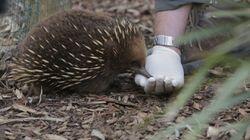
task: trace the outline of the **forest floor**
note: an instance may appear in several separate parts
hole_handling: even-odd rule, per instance
[[[84,140],[93,139],[115,139],[128,140],[147,139],[172,123],[179,122],[196,112],[200,111],[210,103],[210,99],[214,96],[216,90],[230,73],[226,68],[221,67],[217,67],[212,70],[204,83],[197,91],[180,112],[176,118],[171,123],[165,124],[159,121],[149,119],[156,114],[162,113],[166,105],[175,98],[178,93],[156,95],[152,94],[145,94],[142,89],[136,86],[132,76],[125,75],[117,80],[115,86],[107,92],[100,94],[76,93],[68,95],[60,94],[32,96],[28,97],[22,94],[19,90],[15,90],[9,87],[5,81],[0,81],[0,139],[26,139],[24,140],[41,139],[51,140],[78,139]],[[135,1],[129,0],[104,0],[83,1],[82,8],[98,12],[107,12],[114,16],[126,17],[141,27],[146,37],[147,45],[150,46],[153,33],[153,20],[152,16],[154,7],[151,0],[139,0]],[[227,123],[235,122],[250,114],[250,100],[219,113],[215,118],[211,118],[210,128],[215,129]],[[228,132],[223,134],[217,135],[216,138],[221,139],[228,139],[232,133]],[[206,131],[199,139],[210,139],[210,132]],[[190,80],[190,76],[188,76],[186,81]]]

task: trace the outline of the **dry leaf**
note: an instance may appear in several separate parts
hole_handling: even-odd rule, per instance
[[[207,130],[207,137],[214,137],[219,135],[219,129],[215,128],[216,127],[209,126]]]
[[[44,139],[49,140],[67,140],[65,137],[53,134],[45,134],[44,137]]]
[[[216,68],[209,70],[209,73],[213,76],[218,77],[222,77],[227,75],[228,74],[224,73],[223,68],[219,67],[216,67]]]
[[[19,90],[17,88],[14,92],[14,93],[18,99],[22,99],[24,97],[22,92]]]
[[[148,127],[147,125],[147,131],[152,132],[154,132],[154,127],[149,125]]]
[[[128,103],[129,96],[124,96],[122,99],[124,103]]]
[[[32,140],[32,138],[28,136],[26,136],[25,135],[24,140]]]
[[[66,111],[68,111],[74,108],[72,105],[72,103],[69,103],[67,107],[66,106]]]
[[[192,107],[198,110],[201,110],[202,106],[202,105],[195,102],[194,102]]]
[[[68,121],[67,123],[67,121],[63,123],[61,127],[56,130],[59,132],[64,132],[67,128]]]
[[[178,123],[182,122],[185,118],[186,117],[181,116],[179,117],[176,118],[178,119],[174,120]]]
[[[244,115],[242,116],[247,116],[249,114],[243,109],[239,108],[238,110],[240,114]]]
[[[17,110],[24,111],[22,112],[27,112],[38,115],[44,114],[43,115],[49,114],[45,112],[39,112],[33,109],[23,105],[17,104],[13,104],[12,107]]]
[[[1,107],[0,112],[4,112],[9,110],[10,108],[11,110],[11,106],[3,108],[2,109]]]
[[[91,137],[92,136],[99,138],[101,140],[105,140],[105,136],[98,130],[97,129],[93,129],[91,133]]]

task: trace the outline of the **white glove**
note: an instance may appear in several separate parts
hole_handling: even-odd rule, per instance
[[[148,93],[156,93],[169,92],[175,89],[175,88],[179,88],[183,86],[184,82],[184,75],[183,68],[181,63],[181,59],[178,53],[173,50],[172,49],[161,46],[154,46],[152,50],[152,54],[148,56],[147,55],[145,67],[146,71],[153,77],[148,78],[142,75],[138,74],[135,77],[135,83],[140,86],[143,87],[145,92]]]

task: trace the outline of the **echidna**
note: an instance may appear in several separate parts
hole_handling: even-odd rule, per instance
[[[143,67],[145,62],[146,50],[143,36],[137,27],[132,24],[127,20],[118,18],[112,18],[103,14],[98,14],[89,12],[85,12],[73,10],[62,11],[42,21],[31,30],[27,36],[18,46],[21,50],[19,55],[15,57],[10,67],[11,69],[9,77],[10,79],[21,83],[34,85],[36,87],[42,87],[46,90],[53,91],[72,90],[80,92],[84,91],[91,92],[99,92],[105,90],[113,80],[116,75],[130,69],[131,70],[139,69]]]

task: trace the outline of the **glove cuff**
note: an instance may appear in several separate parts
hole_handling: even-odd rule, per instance
[[[151,54],[160,54],[169,55],[173,55],[177,57],[177,58],[181,60],[180,55],[175,51],[174,50],[164,46],[154,46],[151,51]]]

